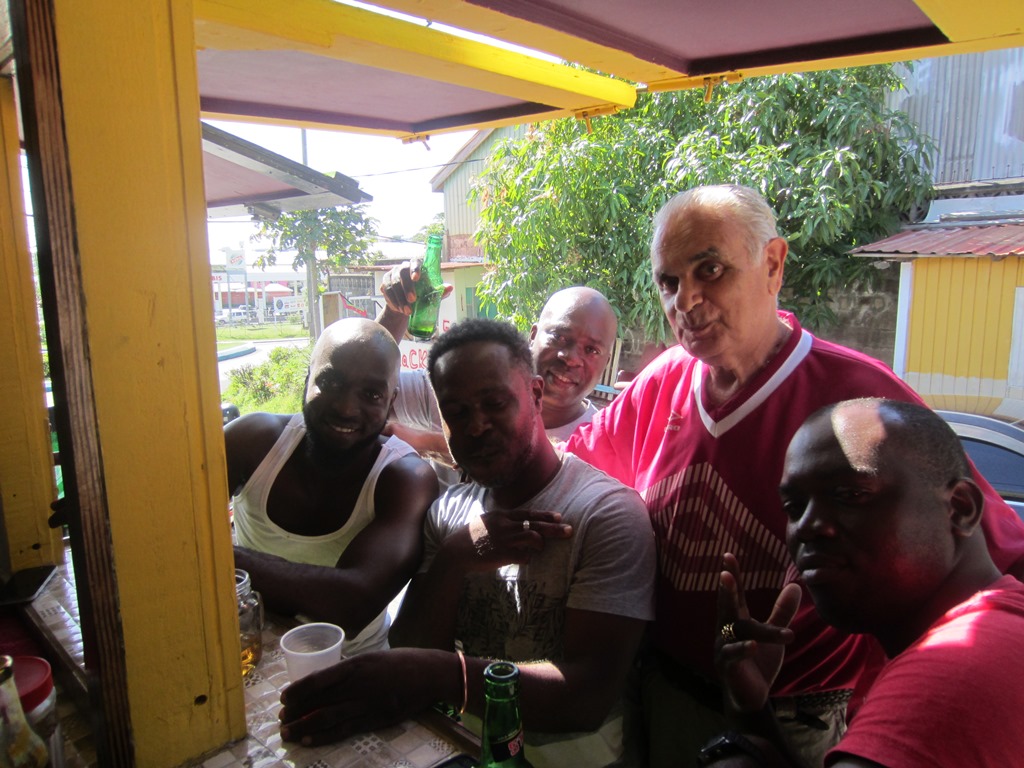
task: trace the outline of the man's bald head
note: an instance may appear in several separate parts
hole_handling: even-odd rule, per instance
[[[578,312],[587,312],[589,325],[593,330],[592,334],[610,348],[614,344],[617,333],[617,317],[609,301],[600,291],[584,286],[574,286],[557,291],[551,295],[541,310],[539,321]]]
[[[545,427],[561,426],[582,413],[582,401],[594,388],[610,358],[617,334],[617,317],[606,297],[592,288],[577,286],[556,291],[546,302],[530,335],[530,345],[536,371],[544,380]]]
[[[389,374],[396,376],[400,367],[400,351],[391,334],[379,324],[366,318],[344,318],[327,326],[315,343],[311,356],[311,369],[318,362],[331,357],[337,349],[351,344],[365,346],[367,350],[373,350],[380,355],[383,361],[390,361]]]
[[[864,473],[884,465],[883,449],[886,456],[911,462],[925,481],[942,487],[952,481],[971,476],[970,467],[960,440],[947,423],[931,409],[913,403],[875,398],[861,398],[827,406],[811,416],[804,425],[808,430],[827,421],[827,430],[834,434],[851,466]]]

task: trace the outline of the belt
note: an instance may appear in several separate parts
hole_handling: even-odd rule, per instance
[[[781,720],[788,720],[797,721],[815,730],[829,730],[830,726],[817,716],[841,707],[845,707],[852,695],[852,690],[845,689],[813,693],[787,697],[772,697],[771,702],[776,715]]]

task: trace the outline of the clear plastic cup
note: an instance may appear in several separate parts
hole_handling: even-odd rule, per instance
[[[281,649],[284,653],[289,679],[294,682],[312,673],[333,665],[341,661],[341,647],[345,631],[339,626],[328,623],[310,623],[301,625],[290,630],[283,635],[280,642]]]

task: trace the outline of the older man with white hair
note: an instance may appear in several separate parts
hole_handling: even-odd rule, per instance
[[[920,398],[881,362],[817,338],[802,328],[794,315],[777,309],[788,245],[777,233],[774,215],[762,196],[750,188],[727,185],[694,188],[671,199],[655,218],[651,256],[653,276],[666,316],[679,344],[652,362],[608,408],[568,439],[567,449],[640,492],[646,503],[660,547],[656,615],[643,692],[653,767],[691,764],[702,742],[725,726],[711,655],[716,631],[716,592],[723,553],[735,552],[744,563],[747,601],[756,615],[767,615],[792,566],[785,545],[786,516],[777,491],[787,444],[806,417],[824,405],[859,397],[878,397],[920,403]],[[819,764],[826,750],[842,736],[850,694],[867,670],[876,669],[881,657],[872,638],[846,634],[822,622],[809,599],[804,600],[792,624],[796,636],[771,691],[773,706],[794,750],[810,764]],[[1024,526],[983,479],[974,474],[987,500],[982,526],[995,563],[1004,573],[1024,574]]]

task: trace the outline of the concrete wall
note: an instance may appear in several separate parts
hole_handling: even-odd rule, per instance
[[[882,361],[892,367],[896,333],[899,275],[899,270],[894,268],[883,272],[878,285],[871,291],[853,289],[838,295],[833,303],[833,309],[839,317],[839,326],[815,333],[820,337],[847,346]]]

